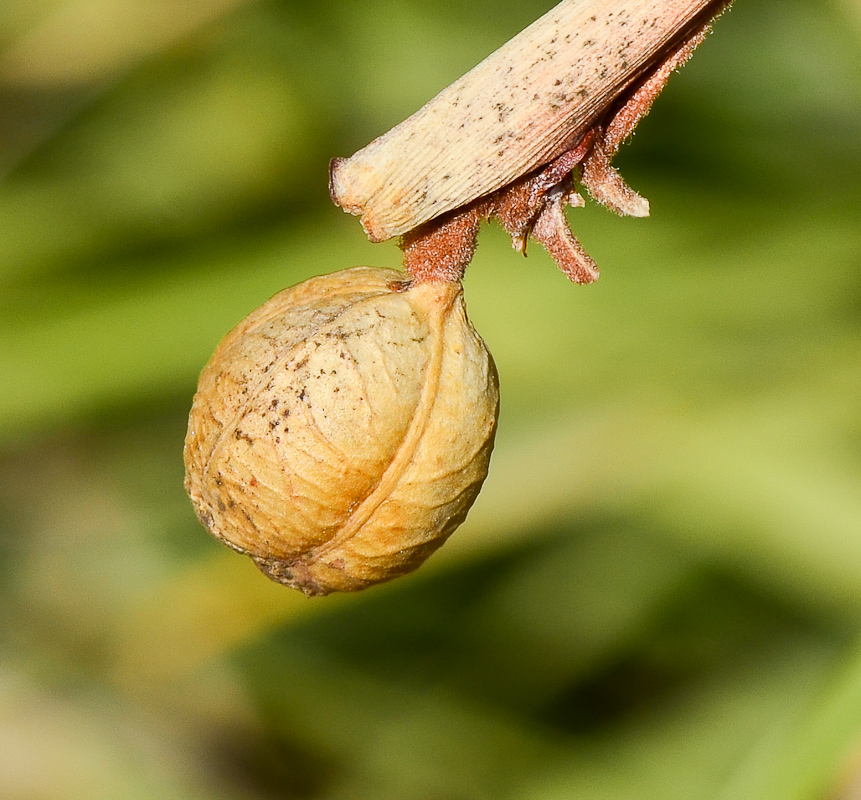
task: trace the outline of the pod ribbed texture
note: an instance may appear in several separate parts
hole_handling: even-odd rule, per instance
[[[186,487],[201,521],[217,538],[251,557],[268,576],[311,595],[357,590],[413,570],[438,548],[464,519],[486,477],[498,415],[498,380],[490,354],[468,321],[459,284],[405,284],[403,272],[361,267],[315,278],[276,295],[225,336],[201,375],[185,443]]]

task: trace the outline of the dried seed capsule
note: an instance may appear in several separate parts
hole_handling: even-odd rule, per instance
[[[269,577],[311,595],[358,590],[413,570],[438,548],[464,519],[486,477],[498,414],[498,379],[489,353],[467,319],[459,283],[408,283],[399,271],[360,267],[315,278],[277,294],[226,335],[200,376],[185,444],[186,487],[201,521],[218,539],[252,558]]]

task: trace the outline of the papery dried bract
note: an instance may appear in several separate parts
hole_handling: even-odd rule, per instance
[[[329,191],[335,203],[350,213],[358,215],[370,240],[379,241],[402,234],[428,221],[512,183],[565,153],[606,116],[610,107],[660,61],[662,55],[726,4],[715,0],[564,0],[440,93],[416,113],[351,156],[332,160]],[[623,211],[641,217],[649,212],[646,202],[639,198]]]
[[[467,319],[460,285],[443,283],[406,284],[403,273],[373,268],[355,268],[310,280],[276,295],[227,335],[202,373],[192,409],[185,448],[186,486],[202,523],[218,538],[253,559],[268,576],[311,595],[360,589],[416,569],[464,519],[487,473],[498,411],[498,382],[491,356]]]

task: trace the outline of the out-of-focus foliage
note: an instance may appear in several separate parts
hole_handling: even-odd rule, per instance
[[[850,800],[861,793],[861,60],[861,9],[856,0],[740,0],[668,89],[618,160],[629,181],[653,201],[651,220],[618,219],[598,207],[571,211],[571,222],[604,271],[592,288],[570,286],[537,247],[523,261],[495,228],[486,230],[465,284],[472,318],[497,358],[503,393],[502,421],[489,480],[466,525],[419,573],[359,595],[310,600],[267,582],[249,562],[209,540],[182,492],[181,441],[197,373],[222,334],[275,291],[309,276],[362,263],[397,266],[396,247],[366,243],[357,223],[327,202],[326,164],[383,132],[551,5],[535,0],[320,2],[209,0],[187,4],[138,0],[13,0],[0,6],[0,573],[0,796],[12,800],[367,798],[378,800]]]

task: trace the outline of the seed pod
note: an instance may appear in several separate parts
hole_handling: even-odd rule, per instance
[[[191,412],[185,447],[186,487],[200,519],[214,536],[251,558],[270,578],[312,595],[358,590],[413,570],[435,551],[464,519],[487,473],[498,413],[498,380],[490,353],[467,320],[460,283],[408,283],[400,271],[360,267],[315,278],[278,293],[227,334],[202,372]]]

